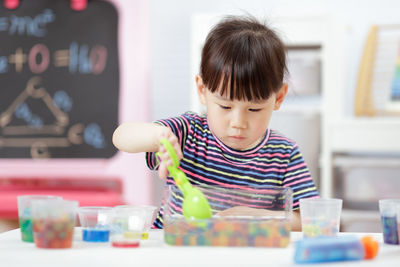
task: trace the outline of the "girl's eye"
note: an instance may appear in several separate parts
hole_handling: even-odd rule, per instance
[[[231,107],[227,106],[220,105],[221,108],[227,110],[231,109],[229,108]]]
[[[258,112],[262,109],[249,109],[249,111],[254,112]]]

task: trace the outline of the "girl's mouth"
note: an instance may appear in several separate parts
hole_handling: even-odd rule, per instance
[[[246,139],[244,137],[240,136],[231,136],[229,137],[235,140],[241,140]]]

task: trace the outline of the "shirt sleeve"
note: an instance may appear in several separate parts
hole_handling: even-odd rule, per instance
[[[290,187],[293,192],[293,210],[299,209],[299,200],[302,198],[308,198],[319,197],[319,195],[306,163],[305,162],[301,153],[298,148],[297,144],[295,144],[292,151],[290,155],[290,159],[284,176],[283,185],[285,187]]]
[[[181,146],[181,150],[183,151],[189,127],[189,124],[188,119],[186,114],[183,114],[183,115],[176,117],[169,118],[155,121],[154,123],[167,127],[169,127],[175,135],[176,135]],[[154,170],[158,169],[158,164],[155,158],[155,152],[146,152],[145,157],[146,163],[149,169]]]

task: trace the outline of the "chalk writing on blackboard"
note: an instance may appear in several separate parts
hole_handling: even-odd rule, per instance
[[[55,0],[51,1],[38,0],[34,1],[23,1],[18,9],[11,11],[0,8],[0,39],[2,43],[0,50],[0,78],[2,82],[0,94],[0,158],[107,158],[115,154],[116,150],[111,143],[112,133],[118,123],[119,74],[117,42],[117,12],[109,2],[99,1],[91,1],[84,11],[74,12],[66,5],[69,1]]]
[[[0,32],[3,31],[8,32],[9,35],[23,35],[39,37],[43,37],[47,34],[46,25],[49,23],[54,22],[55,18],[54,12],[50,9],[44,9],[42,12],[33,17],[27,16],[17,16],[13,14],[8,17],[0,17]]]
[[[0,60],[3,64],[0,64],[0,73],[7,73],[9,71],[9,65],[14,65],[17,73],[21,73],[25,64],[32,73],[39,74],[44,72],[49,68],[52,59],[53,63],[54,67],[67,67],[70,73],[92,73],[96,75],[101,74],[105,67],[107,59],[107,50],[105,46],[97,45],[91,48],[87,45],[80,45],[76,42],[72,42],[69,49],[60,49],[53,52],[53,60],[51,57],[49,48],[45,44],[37,43],[25,53],[22,47],[16,48],[14,52],[7,56],[2,56]]]

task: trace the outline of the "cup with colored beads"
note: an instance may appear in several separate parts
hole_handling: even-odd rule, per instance
[[[21,195],[17,197],[19,223],[21,231],[21,237],[22,241],[29,242],[34,242],[33,235],[32,211],[32,202],[36,200],[55,199],[63,199],[58,196],[42,195]]]
[[[342,206],[342,199],[324,198],[309,198],[307,199],[300,199],[300,208],[302,227],[303,236],[309,238],[309,237],[332,236],[336,236],[339,231],[340,223],[340,218]]]
[[[34,242],[38,248],[72,248],[73,236],[77,211],[79,203],[77,201],[58,199],[48,199],[46,200],[37,200],[32,202],[33,231],[34,235]]]
[[[78,210],[79,219],[82,230],[82,240],[86,242],[109,242],[110,225],[113,213],[113,208],[109,207],[97,207],[93,206],[91,207],[80,207]]]
[[[127,205],[123,205],[114,207],[114,212],[111,229],[111,235],[110,239],[113,247],[138,247],[140,243],[140,240],[144,240],[148,238],[148,232],[153,222],[155,215],[157,207],[144,205],[139,206]]]
[[[400,199],[380,199],[379,202],[379,207],[381,219],[383,237],[384,243],[389,244],[399,244],[400,239],[399,236],[399,228],[400,224],[399,220],[400,216]]]

